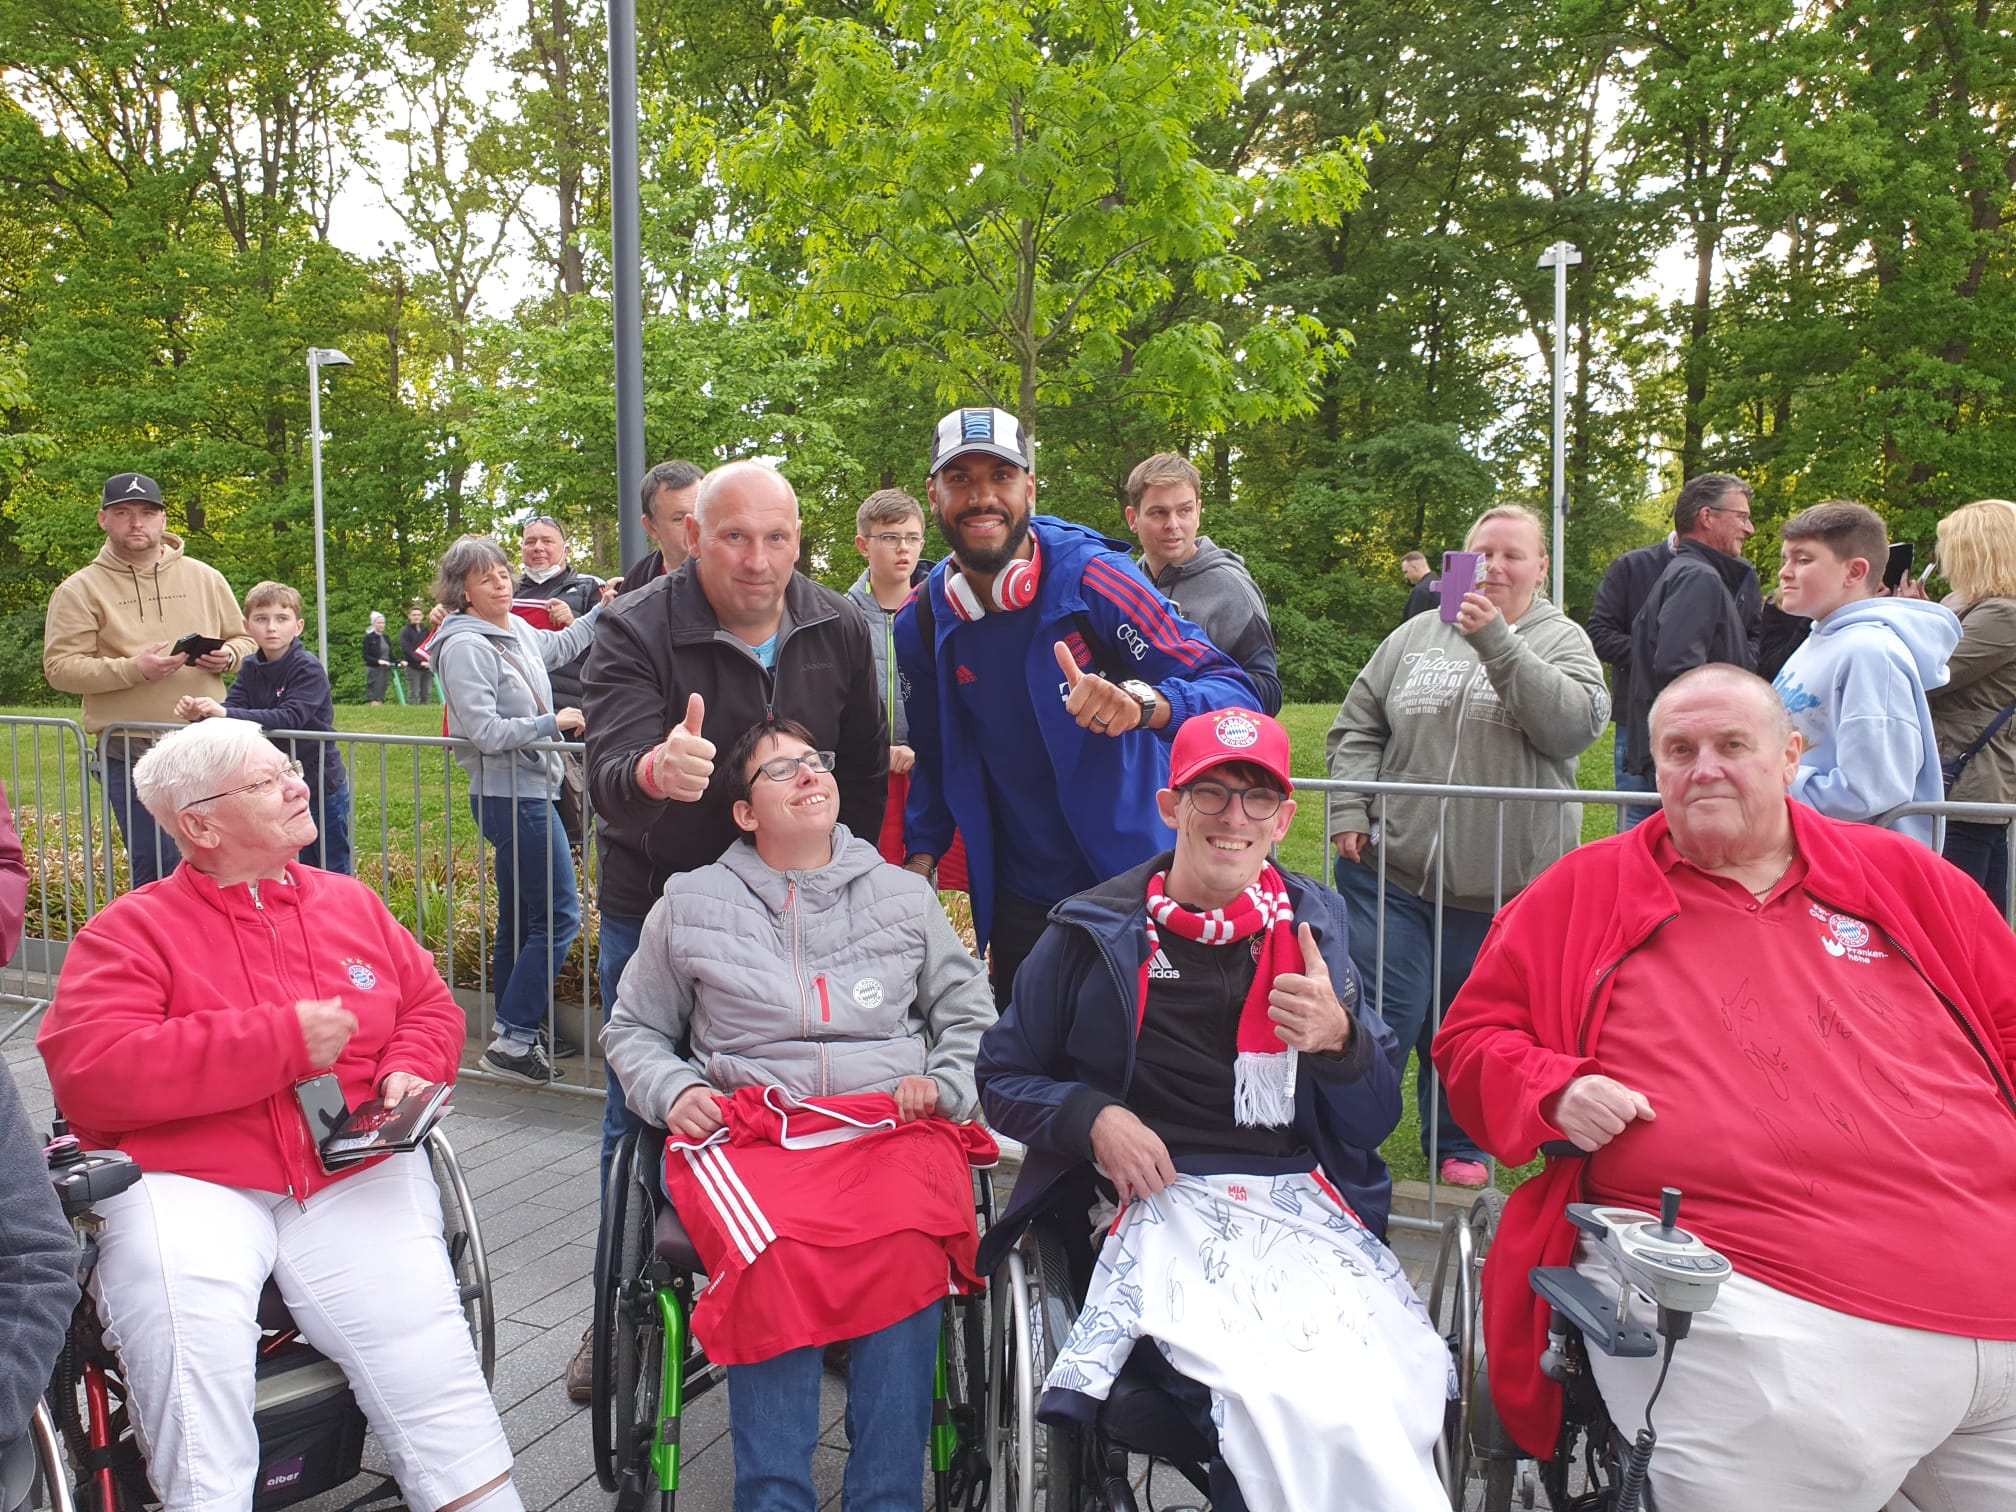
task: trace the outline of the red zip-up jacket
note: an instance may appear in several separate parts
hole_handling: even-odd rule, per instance
[[[1517,1166],[1533,1159],[1542,1143],[1566,1138],[1539,1113],[1543,1103],[1577,1075],[1601,1073],[1600,1038],[1617,966],[1677,913],[1677,899],[1653,852],[1669,828],[1663,811],[1629,832],[1570,851],[1500,912],[1433,1045],[1454,1119],[1500,1161]],[[1836,911],[1871,921],[1929,985],[1986,1063],[2013,1118],[2016,1114],[2016,938],[1975,882],[1916,842],[1876,827],[1837,821],[1787,799],[1795,840],[1809,870],[1800,890]],[[1561,1415],[1561,1388],[1539,1372],[1549,1310],[1529,1289],[1531,1268],[1572,1264],[1577,1232],[1564,1216],[1567,1203],[1583,1200],[1581,1159],[1550,1159],[1545,1170],[1512,1193],[1485,1266],[1482,1302],[1492,1398],[1504,1424],[1525,1451],[1543,1459],[1554,1454]],[[1674,1004],[1676,1031],[1684,1027],[1689,1005]],[[1890,1213],[1878,1221],[1911,1222],[1913,1215]]]
[[[221,886],[185,862],[167,877],[119,899],[85,925],[69,946],[51,1005],[36,1036],[58,1106],[86,1146],[120,1148],[148,1172],[165,1172],[303,1199],[341,1178],[323,1174],[294,1085],[316,1073],[294,1009],[297,999],[339,998],[359,1023],[333,1067],[350,1107],[371,1098],[384,1075],[400,1070],[435,1082],[454,1079],[467,1024],[429,957],[366,885],[345,876],[288,864],[287,881]]]

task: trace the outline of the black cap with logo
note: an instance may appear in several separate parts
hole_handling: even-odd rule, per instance
[[[103,492],[103,505],[108,506],[120,503],[140,503],[166,508],[159,487],[153,478],[134,472],[116,474],[106,481]]]

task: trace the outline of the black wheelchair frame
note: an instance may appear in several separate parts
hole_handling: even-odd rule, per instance
[[[683,1469],[681,1427],[685,1406],[726,1382],[725,1368],[709,1361],[688,1324],[703,1275],[700,1261],[676,1223],[661,1229],[661,1214],[670,1210],[656,1180],[666,1137],[662,1128],[627,1132],[612,1161],[602,1204],[592,1334],[591,1419],[597,1480],[615,1499],[616,1512],[639,1512],[655,1494],[660,1512],[674,1512]],[[989,1422],[985,1295],[948,1298],[941,1330],[929,1455],[936,1512],[980,1512],[987,1503],[991,1466],[983,1427]],[[975,1171],[976,1215],[983,1233],[994,1217],[991,1173]]]
[[[991,1282],[996,1416],[992,1425],[1000,1512],[1067,1512],[1138,1512],[1130,1474],[1130,1454],[1165,1462],[1201,1494],[1209,1496],[1207,1461],[1213,1446],[1173,1417],[1152,1437],[1112,1429],[1105,1413],[1091,1430],[1040,1423],[1033,1413],[1045,1379],[1076,1318],[1089,1276],[1089,1243],[1077,1254],[1064,1221],[1052,1214],[1032,1222]],[[1588,1371],[1586,1349],[1578,1332],[1567,1326],[1561,1368],[1565,1413],[1554,1459],[1534,1468],[1506,1433],[1491,1404],[1481,1322],[1482,1267],[1504,1210],[1504,1194],[1486,1189],[1468,1210],[1446,1218],[1427,1306],[1458,1367],[1459,1396],[1451,1402],[1435,1459],[1453,1510],[1477,1505],[1487,1512],[1533,1507],[1543,1491],[1553,1512],[1609,1512],[1621,1481],[1622,1449]]]
[[[116,1355],[106,1342],[88,1288],[104,1223],[94,1205],[141,1180],[140,1167],[116,1152],[81,1152],[59,1120],[50,1153],[51,1175],[79,1241],[79,1285],[84,1288],[38,1418],[39,1483],[53,1512],[138,1512],[157,1505],[128,1410],[125,1385]],[[255,1421],[260,1432],[261,1482],[251,1512],[269,1512],[327,1492],[360,1475],[365,1422],[340,1368],[301,1339],[270,1281],[260,1301],[261,1342]],[[474,1202],[447,1138],[437,1126],[422,1143],[442,1196],[444,1241],[486,1381],[492,1374],[495,1354],[494,1299]],[[372,1472],[377,1483],[349,1502],[345,1510],[400,1501],[391,1479]],[[287,1467],[269,1473],[277,1459]]]

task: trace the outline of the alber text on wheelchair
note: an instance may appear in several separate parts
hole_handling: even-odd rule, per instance
[[[995,1020],[990,989],[923,878],[885,863],[872,843],[839,825],[832,761],[796,723],[776,720],[751,728],[725,758],[740,839],[714,864],[673,877],[646,920],[605,1034],[606,1053],[636,1114],[667,1129],[666,1188],[710,1276],[694,1315],[694,1332],[714,1362],[727,1365],[738,1506],[814,1505],[810,1465],[818,1429],[819,1345],[850,1338],[846,1506],[915,1505],[929,1430],[940,1308],[949,1286],[976,1286],[970,1164],[992,1163],[993,1141],[968,1123],[977,1103],[971,1068],[980,1036]]]
[[[1629,1437],[1657,1428],[1649,1485],[1659,1512],[1726,1512],[1730,1508],[2006,1509],[2016,1478],[2016,1318],[2006,1258],[2016,1237],[2016,939],[1977,885],[1917,842],[1872,826],[1834,821],[1788,798],[1802,745],[1772,687],[1736,667],[1711,664],[1674,680],[1652,706],[1649,730],[1662,813],[1627,833],[1571,851],[1501,912],[1433,1047],[1457,1119],[1508,1165],[1565,1138],[1587,1158],[1556,1158],[1512,1195],[1485,1264],[1483,1298],[1491,1398],[1504,1425],[1526,1452],[1552,1460],[1562,1419],[1558,1355],[1548,1355],[1549,1306],[1528,1288],[1535,1268],[1593,1270],[1585,1202],[1657,1211],[1662,1184],[1685,1190],[1688,1228],[1735,1269],[1671,1361],[1588,1352],[1588,1369],[1616,1428]]]
[[[292,860],[316,832],[301,771],[252,724],[214,719],[175,733],[154,745],[133,769],[138,797],[184,853],[175,872],[112,903],[71,942],[38,1042],[57,1102],[85,1145],[122,1150],[145,1172],[137,1185],[97,1205],[105,1226],[91,1283],[108,1341],[118,1353],[155,1490],[166,1509],[251,1504],[259,1455],[253,1415],[259,1295],[271,1276],[304,1340],[341,1367],[387,1455],[405,1501],[420,1512],[517,1512],[509,1449],[473,1348],[442,1238],[440,1198],[424,1152],[410,1151],[331,1174],[322,1165],[299,1086],[330,1074],[349,1106],[454,1079],[466,1024],[429,958],[366,885]]]
[[[1448,1506],[1431,1459],[1453,1384],[1449,1354],[1382,1238],[1391,1185],[1377,1150],[1401,1112],[1390,1032],[1362,1004],[1341,897],[1309,878],[1277,870],[1268,857],[1294,817],[1287,732],[1263,713],[1234,709],[1192,715],[1175,738],[1159,812],[1175,833],[1175,850],[1063,902],[1017,975],[1009,1008],[983,1042],[978,1071],[990,1123],[1029,1148],[1008,1212],[989,1232],[982,1260],[1002,1259],[1028,1223],[1076,1213],[1077,1270],[1092,1276],[1082,1311],[1048,1374],[1039,1417],[1105,1430],[1104,1403],[1119,1400],[1133,1375],[1168,1366],[1209,1392],[1197,1431],[1216,1448],[1208,1471],[1211,1505],[1221,1512],[1308,1512],[1308,1508],[1427,1512]],[[1124,1205],[1092,1266],[1085,1251],[1095,1166]]]

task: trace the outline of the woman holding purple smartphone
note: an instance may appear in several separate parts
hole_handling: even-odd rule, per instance
[[[1464,549],[1474,556],[1474,583],[1465,593],[1456,578],[1471,563],[1450,552],[1438,612],[1416,615],[1387,637],[1357,677],[1327,737],[1328,774],[1339,780],[1575,790],[1579,756],[1601,736],[1610,715],[1603,670],[1585,631],[1540,593],[1549,568],[1543,524],[1531,510],[1509,503],[1488,509],[1471,527]],[[1423,1146],[1440,1181],[1475,1188],[1490,1180],[1483,1155],[1442,1106],[1426,1050],[1444,1011],[1467,977],[1494,913],[1580,838],[1580,804],[1345,793],[1331,797],[1328,832],[1338,855],[1336,885],[1352,911],[1351,953],[1373,1002],[1395,1034],[1402,1071],[1410,1047],[1422,1052],[1417,1092]]]

